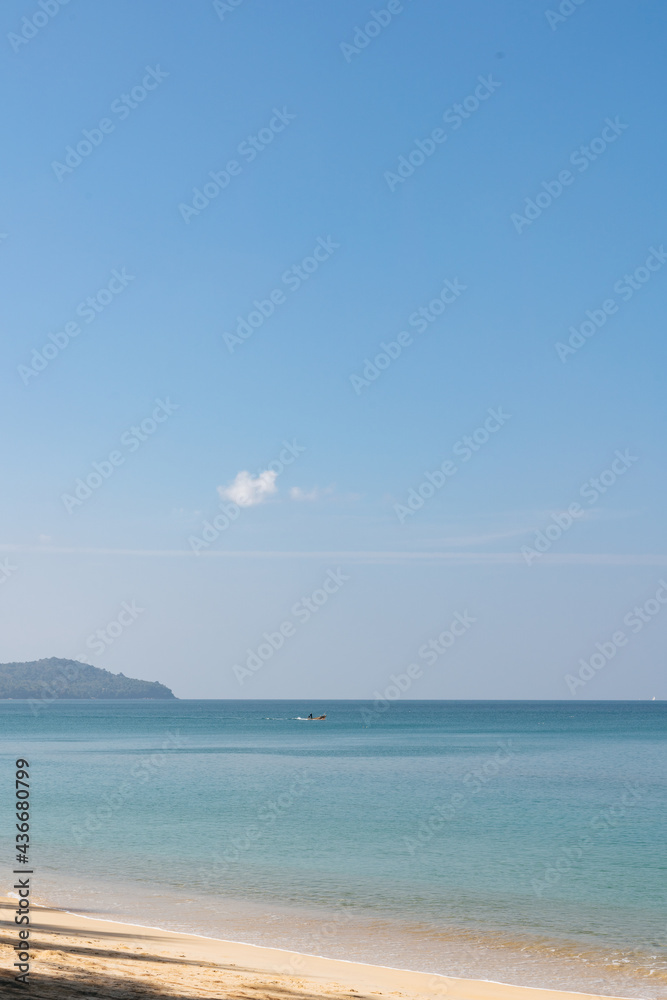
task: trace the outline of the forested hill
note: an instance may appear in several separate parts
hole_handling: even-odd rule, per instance
[[[134,679],[86,664],[71,660],[52,657],[30,662],[0,664],[0,699],[50,699],[55,698],[76,699],[175,699],[173,692],[162,683]]]

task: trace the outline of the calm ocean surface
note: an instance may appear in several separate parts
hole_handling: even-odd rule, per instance
[[[0,702],[1,785],[0,824],[6,892],[11,886],[13,759],[27,756],[32,769],[34,885],[39,899],[78,912],[335,957],[447,974],[632,997],[658,998],[667,996],[667,702],[396,702],[379,714],[371,703],[270,701],[78,702],[61,700],[33,714],[26,702]],[[325,723],[299,720],[310,712],[328,714]]]

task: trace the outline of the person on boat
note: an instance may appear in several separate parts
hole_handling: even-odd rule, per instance
[[[311,712],[308,717],[308,719],[312,720],[313,718],[313,716]]]

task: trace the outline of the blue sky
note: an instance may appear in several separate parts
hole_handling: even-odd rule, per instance
[[[167,683],[182,697],[372,697],[412,661],[425,668],[407,697],[665,698],[662,659],[667,613],[655,595],[667,570],[664,518],[664,301],[667,278],[662,50],[666,11],[657,3],[560,4],[525,2],[312,2],[82,2],[30,4],[9,0],[1,11],[2,80],[6,94],[0,249],[3,284],[2,401],[4,412],[0,623],[4,661],[83,654],[97,666]],[[431,667],[417,651],[448,628],[457,612],[477,619]],[[234,670],[287,620],[295,631],[240,683]],[[347,579],[304,622],[292,609],[340,570]],[[581,666],[619,629],[629,640],[589,678]],[[101,655],[89,637],[114,622],[131,601],[144,610],[106,634]],[[233,498],[235,519],[202,532]],[[623,619],[653,599],[640,629]],[[250,494],[238,489],[242,472],[250,474]]]

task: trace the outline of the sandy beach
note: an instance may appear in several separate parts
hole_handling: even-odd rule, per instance
[[[129,998],[256,998],[260,1000],[304,1000],[315,997],[360,998],[402,997],[424,1000],[583,1000],[594,995],[539,989],[433,975],[309,956],[291,952],[90,918],[46,907],[32,908],[30,996],[67,1000],[78,997]],[[0,900],[2,923],[1,951],[3,996],[26,988],[13,982],[17,929],[13,921],[16,901],[6,896]]]

